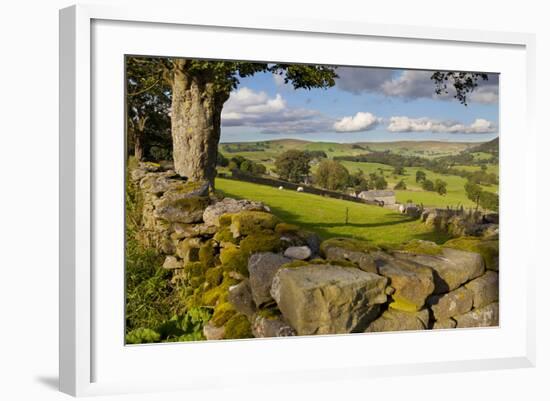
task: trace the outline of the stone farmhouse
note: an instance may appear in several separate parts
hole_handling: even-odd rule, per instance
[[[358,194],[359,198],[369,201],[373,201],[382,202],[384,206],[395,205],[396,201],[395,192],[391,190],[366,190],[368,191],[363,191]]]

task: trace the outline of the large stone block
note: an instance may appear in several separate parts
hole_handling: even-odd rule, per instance
[[[271,293],[283,315],[284,319],[301,335],[346,333],[364,331],[368,324],[377,317],[381,305],[387,301],[385,290],[387,283],[387,278],[355,268],[326,265],[309,265],[295,268],[280,268],[274,277]]]
[[[214,204],[209,206],[204,210],[203,217],[205,224],[212,226],[220,226],[219,217],[228,213],[236,213],[247,210],[250,211],[265,211],[269,212],[269,208],[260,202],[245,200],[238,200],[230,198],[224,198],[224,199]]]
[[[464,287],[461,287],[446,294],[437,295],[433,296],[428,299],[428,305],[430,306],[436,320],[444,320],[454,316],[463,314],[471,310],[473,305],[473,292]]]
[[[279,317],[268,317],[257,315],[254,319],[252,325],[252,332],[255,338],[278,337],[296,336],[296,331],[286,323]]]
[[[429,317],[429,313],[427,309],[416,312],[407,312],[394,309],[390,307],[377,319],[371,323],[370,323],[365,332],[378,332],[393,331],[416,330],[423,330],[428,327]]]
[[[373,245],[365,241],[345,238],[333,238],[323,242],[321,245],[321,251],[325,258],[329,260],[336,261],[340,260],[349,261],[358,265],[360,269],[368,272],[377,273],[376,263],[373,257],[369,252],[377,249]]]
[[[483,327],[498,326],[499,324],[499,302],[495,302],[481,308],[473,310],[465,314],[453,317],[453,318],[457,323],[457,328]]]
[[[424,305],[428,296],[434,291],[434,277],[432,269],[415,263],[397,259],[388,255],[377,259],[379,273],[389,279],[389,283],[394,290],[392,296],[394,300],[392,304],[392,308],[412,312],[420,310]]]
[[[468,281],[480,276],[484,273],[484,262],[481,256],[477,253],[448,248],[442,248],[440,255],[416,254],[405,252],[395,252],[394,256],[400,259],[415,262],[429,267],[434,270],[434,274],[435,294],[440,294],[452,291]]]
[[[493,271],[487,271],[484,275],[473,280],[466,284],[465,287],[469,289],[473,294],[473,304],[474,308],[480,308],[499,300],[499,274]]]
[[[253,316],[256,311],[256,308],[252,298],[252,294],[250,288],[248,280],[244,280],[236,285],[229,287],[228,294],[228,302],[232,304],[237,312],[239,312],[245,315],[250,318]]]
[[[284,255],[268,252],[252,254],[248,261],[248,267],[250,286],[252,294],[252,297],[257,306],[273,301],[270,292],[274,275],[281,266],[291,261],[292,260],[283,256]]]

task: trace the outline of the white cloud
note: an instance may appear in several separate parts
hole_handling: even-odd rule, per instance
[[[371,113],[367,112],[359,112],[352,116],[348,116],[336,121],[333,125],[334,130],[338,132],[353,132],[366,131],[372,129],[378,125],[380,119]]]
[[[321,131],[330,129],[332,122],[315,110],[289,107],[283,97],[279,93],[271,98],[264,92],[259,92],[243,87],[231,93],[230,97],[223,107],[222,114],[222,125],[227,127],[232,126],[245,126],[257,128],[260,132],[269,133],[301,133]]]
[[[442,121],[425,117],[421,118],[411,118],[404,116],[395,116],[390,118],[386,129],[391,132],[423,132],[446,133],[492,133],[497,132],[497,126],[492,122],[482,118],[475,119],[473,123],[469,125],[452,121]]]

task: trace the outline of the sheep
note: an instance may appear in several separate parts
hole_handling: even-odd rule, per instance
[[[300,187],[297,188],[298,193],[299,192],[303,192],[304,190],[304,188],[300,186]]]
[[[278,188],[279,190],[283,190],[285,188],[283,186],[279,186]]]

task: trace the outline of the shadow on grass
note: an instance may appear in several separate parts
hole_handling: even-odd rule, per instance
[[[383,229],[387,227],[397,226],[401,224],[411,223],[417,221],[417,219],[397,213],[392,213],[385,216],[388,221],[368,223],[357,223],[349,222],[346,224],[343,217],[341,223],[333,222],[334,223],[322,222],[304,222],[301,220],[302,216],[279,207],[269,206],[273,214],[285,222],[296,225],[310,231],[317,233],[323,240],[329,238],[340,237],[360,239],[368,241],[372,241],[371,239],[352,234],[342,233],[335,234],[333,229],[352,228],[378,228]],[[430,231],[432,232],[419,233],[413,236],[414,239],[432,241],[441,244],[451,238],[448,234],[438,231]],[[244,198],[230,192],[220,191],[224,196],[240,199]],[[269,205],[269,201],[262,201],[266,204]]]

